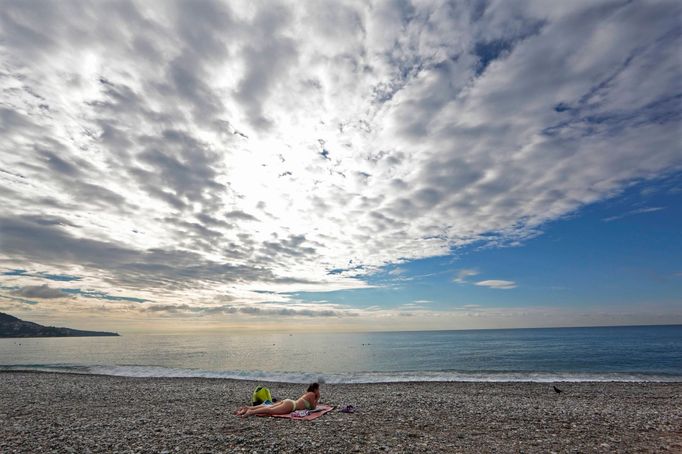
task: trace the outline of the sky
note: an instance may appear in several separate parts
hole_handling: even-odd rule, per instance
[[[675,1],[310,1],[107,1],[3,1],[0,17],[0,311],[43,324],[134,332],[185,330],[226,331],[412,330],[682,323],[682,3]]]

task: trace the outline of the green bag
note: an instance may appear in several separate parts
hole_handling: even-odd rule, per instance
[[[272,397],[270,392],[268,388],[261,386],[257,386],[252,395],[252,405],[268,404],[272,404]]]

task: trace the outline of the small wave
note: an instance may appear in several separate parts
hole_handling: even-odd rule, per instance
[[[51,364],[37,365],[0,365],[0,371],[25,371],[149,378],[206,378],[289,383],[309,383],[315,381],[332,384],[392,383],[399,382],[537,382],[541,383],[558,382],[682,382],[682,376],[678,375],[614,372],[603,373],[595,372],[539,372],[517,371],[502,372],[498,371],[423,371],[377,372],[319,373],[256,371],[213,371],[155,366],[123,365],[93,365]]]

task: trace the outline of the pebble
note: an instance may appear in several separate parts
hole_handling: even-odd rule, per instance
[[[560,401],[549,385],[540,383],[421,383],[322,385],[322,401],[339,407],[350,404],[360,408],[354,415],[334,411],[314,421],[295,421],[266,418],[234,418],[232,411],[247,400],[258,383],[235,380],[167,378],[152,379],[7,372],[0,375],[0,453],[67,452],[90,453],[108,452],[285,453],[307,450],[331,453],[361,453],[384,452],[396,453],[503,452],[680,452],[679,428],[682,424],[682,383],[594,383],[565,383]],[[293,384],[263,383],[279,398],[298,397],[306,386]]]

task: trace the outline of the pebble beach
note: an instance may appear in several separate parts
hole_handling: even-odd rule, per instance
[[[337,406],[334,411],[312,421],[301,421],[263,417],[237,418],[232,413],[237,407],[248,403],[253,388],[259,384],[268,386],[276,398],[299,397],[306,385],[214,379],[186,378],[139,378],[42,373],[0,372],[0,453],[57,452],[137,452],[141,453],[206,452],[232,452],[265,453],[296,452],[345,453],[490,452],[682,452],[682,383],[555,383],[563,392],[557,394],[549,383],[427,383],[323,384],[321,403]],[[353,405],[358,411],[348,414],[336,411],[344,405]]]

